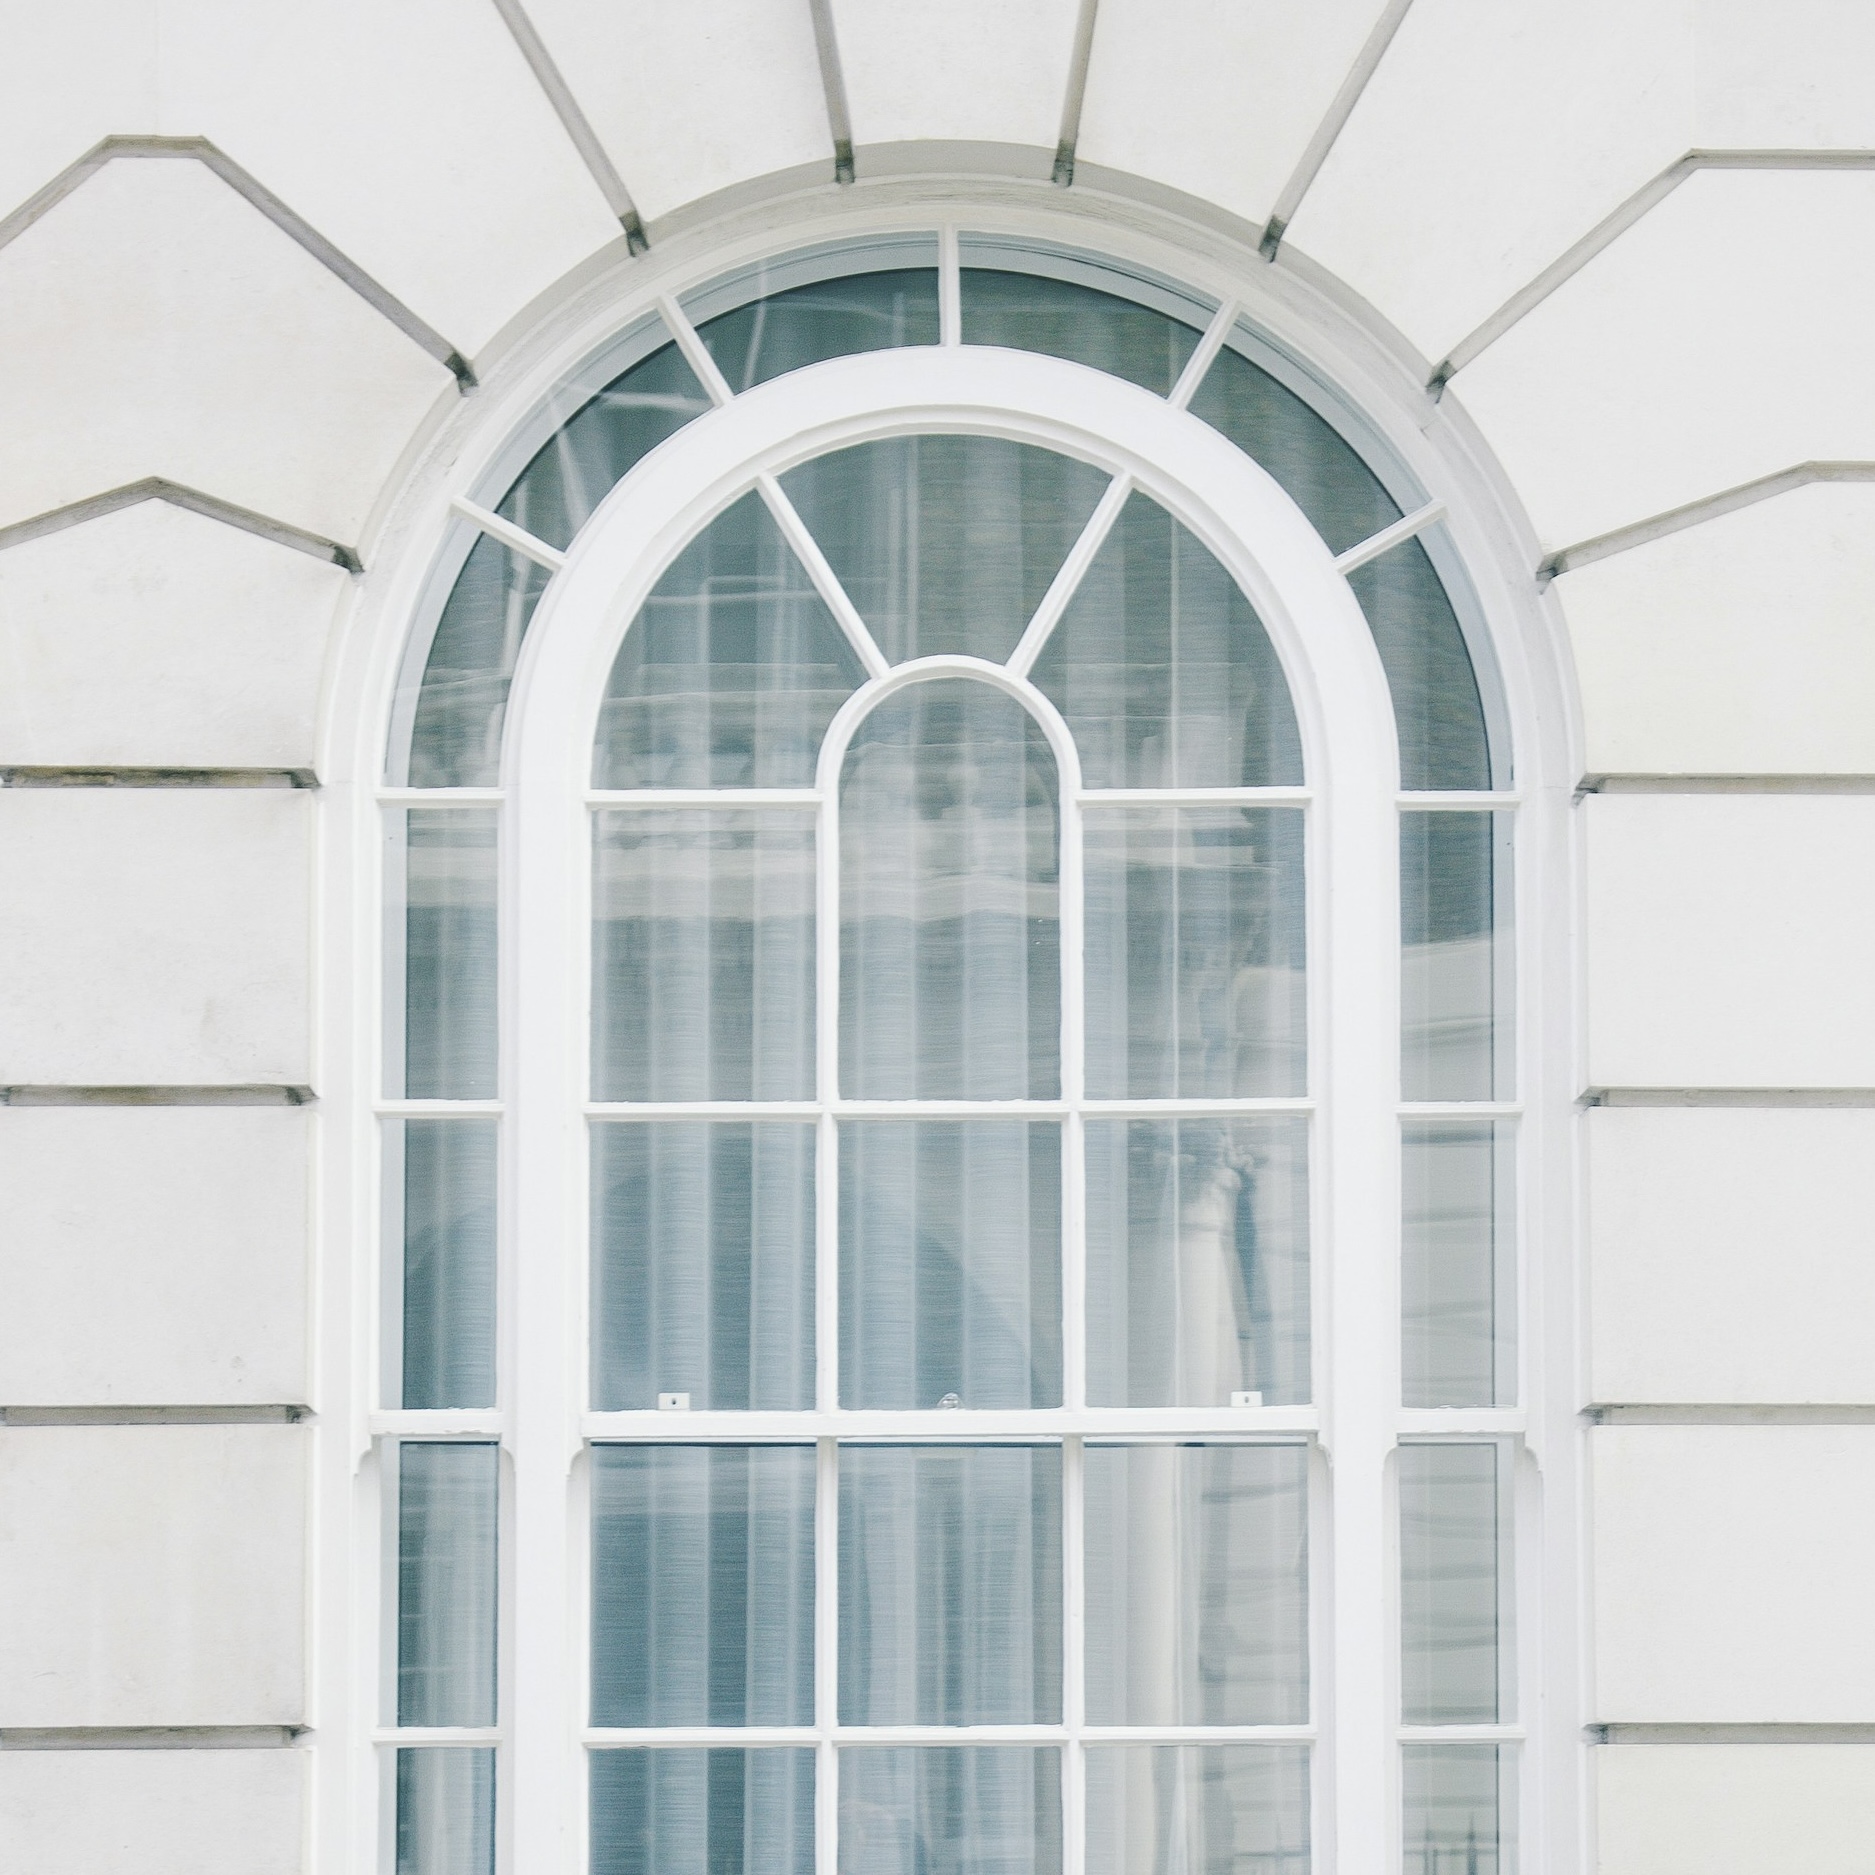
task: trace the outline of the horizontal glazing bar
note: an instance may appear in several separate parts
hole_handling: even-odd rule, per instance
[[[505,1741],[501,1728],[459,1727],[413,1727],[379,1728],[373,1731],[371,1742],[376,1745],[409,1748],[466,1746],[477,1747],[495,1746]]]
[[[589,808],[654,810],[669,808],[721,808],[786,807],[817,808],[824,797],[814,788],[753,787],[745,788],[646,789],[640,790],[589,790],[585,798]]]
[[[1520,1116],[1524,1110],[1521,1102],[1484,1100],[1462,1101],[1406,1101],[1399,1103],[1397,1110],[1402,1117],[1433,1119],[1446,1118],[1479,1119]]]
[[[1528,1736],[1524,1727],[1512,1725],[1459,1725],[1425,1726],[1404,1725],[1397,1728],[1397,1737],[1401,1743],[1520,1743]]]
[[[500,805],[505,799],[505,792],[500,788],[470,787],[444,789],[406,788],[387,787],[378,790],[376,798],[381,807],[466,807]]]
[[[1403,1408],[1395,1414],[1396,1431],[1401,1441],[1414,1442],[1423,1439],[1445,1439],[1476,1436],[1481,1439],[1516,1436],[1524,1430],[1527,1418],[1523,1409],[1511,1407],[1455,1407],[1451,1408]]]
[[[373,1112],[382,1118],[441,1118],[498,1116],[504,1111],[504,1103],[495,1099],[385,1099],[373,1103]]]
[[[1091,1100],[1074,1105],[1064,1101],[834,1101],[823,1104],[812,1101],[590,1102],[583,1109],[588,1118],[608,1121],[812,1119],[824,1111],[845,1119],[1063,1118],[1073,1111],[1100,1118],[1210,1117],[1223,1115],[1308,1114],[1316,1104],[1308,1097],[1250,1098]],[[1468,1115],[1495,1111],[1489,1104],[1475,1103],[1454,1109]],[[447,1112],[474,1111],[473,1103],[450,1103]],[[405,1112],[406,1106],[392,1106],[384,1111]]]
[[[1312,798],[1310,791],[1304,788],[1274,787],[1170,787],[1160,788],[1084,789],[1075,797],[1083,807],[1170,807],[1204,805],[1233,806],[1306,806]]]
[[[1122,1442],[1275,1440],[1294,1442],[1314,1433],[1319,1419],[1315,1407],[1244,1407],[1181,1409],[998,1410],[961,1408],[912,1411],[761,1412],[635,1411],[583,1415],[583,1436],[595,1442],[665,1442],[804,1443],[826,1438],[852,1444],[885,1443],[938,1444],[1011,1443],[1046,1445],[1071,1437]]]
[[[455,1440],[498,1440],[504,1432],[504,1415],[498,1410],[441,1409],[435,1410],[393,1410],[378,1411],[369,1416],[368,1429],[372,1437],[412,1439],[429,1442]]]
[[[1396,795],[1396,804],[1401,807],[1424,811],[1445,809],[1458,810],[1487,808],[1495,810],[1515,809],[1522,804],[1522,796],[1515,792],[1494,792],[1487,790],[1452,790],[1448,791],[1402,791]]]
[[[814,1727],[704,1727],[585,1728],[580,1743],[595,1749],[749,1748],[802,1746],[816,1744],[822,1736]],[[1016,1743],[1063,1743],[1070,1737],[1069,1727],[1048,1725],[1012,1726],[835,1726],[826,1735],[836,1743],[850,1745]],[[1073,1734],[1089,1744],[1201,1744],[1291,1742],[1312,1743],[1317,1735],[1313,1726],[1167,1726],[1159,1727],[1089,1726]],[[385,1733],[379,1742],[424,1742],[429,1734]],[[1433,1734],[1440,1738],[1467,1736],[1478,1728],[1448,1728]],[[1521,1731],[1499,1728],[1492,1736],[1520,1739]],[[464,1741],[478,1741],[483,1735],[463,1733]]]

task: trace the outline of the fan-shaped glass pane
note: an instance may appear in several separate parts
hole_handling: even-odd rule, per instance
[[[1155,309],[1076,282],[965,264],[960,278],[963,343],[1039,352],[1082,364],[1128,380],[1162,396],[1169,394],[1198,344],[1200,330]]]
[[[700,323],[699,334],[732,389],[739,392],[787,372],[830,358],[886,348],[937,344],[939,337],[938,278],[935,268],[889,270],[835,278],[774,293]]]

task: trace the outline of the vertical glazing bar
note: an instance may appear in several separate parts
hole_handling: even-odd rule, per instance
[[[1082,1438],[1069,1437],[1063,1443],[1063,1602],[1064,1606],[1063,1679],[1063,1717],[1068,1736],[1063,1756],[1063,1850],[1065,1875],[1082,1875],[1085,1859],[1085,1750],[1083,1739],[1085,1720],[1085,1447]]]
[[[839,1762],[832,1735],[838,1719],[837,1651],[839,1630],[838,1589],[838,1447],[833,1440],[820,1440],[816,1452],[815,1537],[815,1616],[814,1643],[816,1756],[815,1799],[815,1875],[839,1875],[838,1800]]]
[[[954,225],[946,224],[939,231],[939,291],[940,343],[945,346],[958,346],[961,342],[960,266],[958,232]]]

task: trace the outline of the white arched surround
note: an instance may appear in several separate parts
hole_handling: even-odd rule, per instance
[[[1385,352],[1339,315],[1322,321],[1341,382],[1387,389],[1362,405],[1389,448],[1448,509],[1494,631],[1517,756],[1520,1148],[1522,1409],[1431,1415],[1400,1410],[1397,1268],[1398,855],[1393,717],[1384,677],[1361,611],[1312,527],[1269,477],[1210,428],[1143,390],[1053,358],[950,346],[837,359],[746,392],[674,436],[618,486],[574,543],[534,618],[514,688],[504,760],[503,1096],[507,1112],[502,1413],[458,1416],[464,1436],[500,1431],[505,1446],[502,1835],[513,1867],[582,1868],[583,1519],[578,1504],[583,1398],[585,1016],[590,732],[621,636],[660,572],[706,521],[763,477],[848,443],[923,430],[970,431],[1038,444],[1128,475],[1192,530],[1235,576],[1267,626],[1294,694],[1308,783],[1309,1003],[1315,1170],[1316,1408],[1271,1410],[1268,1429],[1310,1429],[1327,1463],[1314,1573],[1317,1870],[1398,1867],[1396,1560],[1386,1458],[1401,1435],[1434,1430],[1497,1432],[1522,1441],[1519,1578],[1524,1869],[1574,1867],[1579,1789],[1573,1325],[1568,1102],[1574,1090],[1567,816],[1569,691],[1542,609],[1513,573],[1525,550],[1468,438],[1395,383]],[[373,1855],[379,1780],[370,1762],[381,1650],[372,1440],[398,1431],[400,1415],[376,1410],[372,1161],[378,1020],[366,994],[381,927],[374,790],[404,627],[454,495],[475,493],[523,408],[593,344],[597,314],[491,384],[493,411],[461,414],[394,514],[333,687],[333,737],[322,813],[329,896],[324,1184],[329,1222],[323,1330],[319,1836]],[[766,229],[664,263],[663,291],[733,266],[743,248],[784,246]],[[966,223],[1116,249],[1113,232],[985,207]],[[904,667],[859,693],[828,735],[828,761],[877,691],[918,677]],[[1244,304],[1243,283],[1181,255],[1177,269]],[[614,331],[652,298],[651,282],[605,312]],[[932,213],[912,205],[883,219],[928,229]],[[1029,687],[985,666],[972,672],[1035,700]],[[1271,324],[1294,346],[1295,308]],[[1043,715],[1058,757],[1073,748]],[[821,984],[822,1039],[835,1002]]]

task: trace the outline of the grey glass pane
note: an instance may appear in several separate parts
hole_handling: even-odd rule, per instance
[[[935,269],[909,268],[846,276],[780,291],[699,324],[698,333],[733,390],[741,391],[792,370],[827,359],[879,349],[939,343],[938,277]]]
[[[660,1393],[682,1392],[695,1410],[801,1410],[814,1405],[815,1137],[811,1124],[663,1123],[640,1125],[596,1124],[592,1130],[592,1391],[596,1411],[654,1408]]]
[[[1087,1191],[1087,1393],[1090,1404],[1128,1407],[1225,1406],[1237,1391],[1257,1392],[1268,1406],[1304,1403],[1310,1398],[1310,1318],[1307,1123],[1299,1119],[1088,1120],[1085,1132]]]
[[[839,1458],[839,1716],[843,1725],[1059,1723],[1061,1715],[1061,1455],[1058,1448],[956,1447],[843,1447]]]
[[[640,813],[617,810],[595,816],[593,967],[593,1092],[600,1101],[811,1098],[814,1082],[814,840],[812,812],[781,810]]]
[[[496,1721],[498,1447],[491,1443],[403,1443],[398,1451],[398,1638],[397,1723],[402,1726],[493,1726]]]
[[[592,1722],[595,1726],[806,1725],[813,1720],[814,1503],[816,1458],[812,1447],[613,1446],[594,1448],[592,1459]]]
[[[1061,710],[1073,734],[1088,787],[1217,787],[1298,785],[1304,780],[1299,738],[1287,684],[1267,634],[1247,599],[1211,552],[1151,498],[1135,493],[1126,503],[1034,668],[1035,682]]]
[[[1510,1717],[1508,1686],[1511,1652],[1500,1572],[1503,1539],[1498,1450],[1491,1444],[1406,1444],[1399,1453],[1403,1721],[1410,1724],[1496,1723]]]
[[[497,810],[410,810],[387,815],[389,891],[394,912],[401,911],[402,970],[400,984],[393,981],[387,1047],[387,1092],[394,1098],[493,1098],[497,1093]]]
[[[495,1875],[496,1752],[490,1748],[438,1747],[400,1750],[396,1752],[396,1875]]]
[[[401,1159],[402,1297],[400,1404],[406,1409],[487,1408],[496,1405],[496,1197],[498,1121],[491,1119],[397,1119],[385,1123],[387,1171]]]
[[[1052,1746],[846,1748],[840,1752],[839,1875],[1058,1875],[1062,1865],[1060,1752]]]
[[[1403,1747],[1404,1848],[1404,1875],[1515,1875],[1514,1751],[1491,1744],[1410,1744]]]
[[[840,1127],[841,1404],[854,1408],[929,1409],[949,1400],[966,1407],[1051,1407],[1061,1404],[1060,1129],[1056,1123],[978,1121],[855,1122]]]
[[[1403,1405],[1414,1408],[1508,1404],[1514,1399],[1515,1302],[1509,1232],[1512,1174],[1509,1131],[1492,1124],[1407,1123],[1403,1130]]]
[[[1085,816],[1087,1089],[1094,1098],[1221,1097],[1300,1095],[1307,1086],[1306,974],[1302,811],[1296,808],[1090,808]]]
[[[1089,1723],[1155,1725],[1301,1724],[1308,1718],[1307,1452],[1301,1445],[1090,1446],[1086,1453],[1086,1698]]]
[[[994,437],[926,434],[866,443],[811,460],[785,475],[782,484],[891,664],[934,654],[965,654],[1005,663],[1108,484],[1107,472],[1049,451]]]
[[[709,408],[711,403],[675,343],[668,342],[608,384],[565,421],[531,461],[497,507],[500,515],[553,546],[565,548],[611,489],[657,445]]]
[[[815,1770],[812,1749],[605,1749],[590,1753],[590,1875],[813,1875]]]
[[[826,724],[864,676],[860,663],[758,495],[751,492],[716,518],[681,554],[659,581],[625,635],[602,702],[594,753],[594,785],[610,789],[811,785]]]
[[[1094,1747],[1086,1759],[1088,1875],[1308,1875],[1311,1863],[1308,1747],[1304,1745],[1262,1745]]]
[[[1059,808],[1055,762],[1038,725],[1014,699],[977,681],[920,682],[888,698],[859,726],[841,776],[841,1087],[850,1098],[1055,1098],[1059,1091]]]
[[[1199,330],[1149,307],[1083,285],[1045,277],[965,265],[961,275],[962,342],[1038,352],[1080,363],[1136,383],[1161,396],[1169,394],[1201,337]]]
[[[1512,817],[1485,812],[1409,812],[1401,815],[1403,1097],[1408,1100],[1489,1100],[1509,1091],[1512,1026],[1508,995],[1509,949],[1497,943],[1500,909],[1509,907]]]

